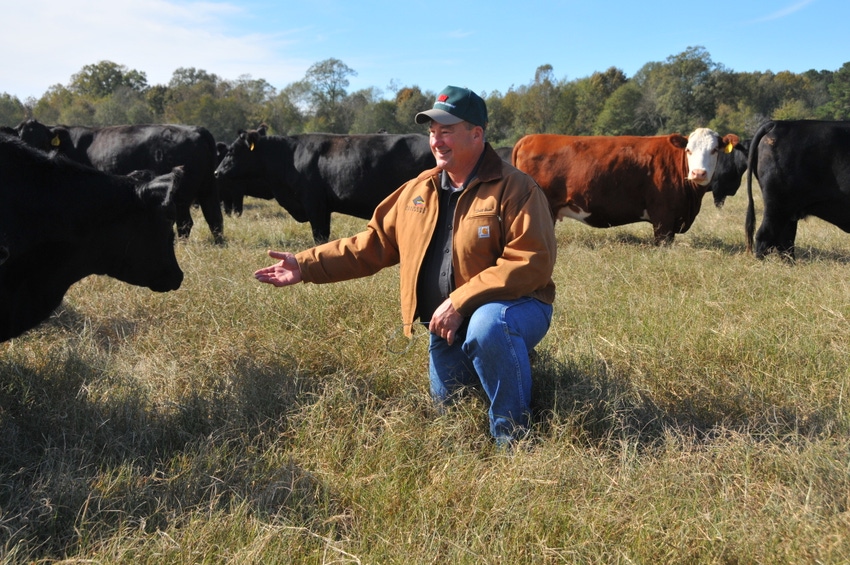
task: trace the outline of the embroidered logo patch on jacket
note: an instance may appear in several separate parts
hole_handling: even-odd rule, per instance
[[[478,229],[478,237],[479,239],[488,238],[490,237],[490,227],[488,226],[479,226]]]
[[[421,196],[417,196],[411,200],[409,204],[405,206],[405,211],[418,213],[419,214],[426,214],[426,207],[424,198]]]

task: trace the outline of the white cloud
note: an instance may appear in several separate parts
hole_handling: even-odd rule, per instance
[[[809,4],[815,1],[813,0],[803,0],[757,20],[757,22],[761,22],[779,19],[786,17],[802,9]]]
[[[71,76],[87,65],[106,60],[146,73],[149,84],[167,84],[176,68],[191,67],[205,70],[229,80],[246,74],[265,79],[278,88],[301,78],[309,63],[296,60],[280,61],[280,52],[294,40],[283,33],[268,34],[239,32],[234,24],[238,20],[247,20],[249,16],[234,4],[205,2],[181,3],[164,0],[89,0],[59,3],[52,0],[30,0],[24,9],[8,6],[12,0],[0,0],[0,8],[7,16],[4,22],[4,33],[0,35],[0,49],[7,55],[0,60],[0,90],[21,98],[39,97],[51,86],[58,83],[67,84]]]

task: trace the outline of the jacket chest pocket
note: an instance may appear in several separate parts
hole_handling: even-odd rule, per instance
[[[501,246],[502,234],[501,217],[494,210],[473,213],[465,217],[461,224],[461,231],[457,235],[456,241],[459,247],[458,251],[469,253],[480,253],[486,250]]]

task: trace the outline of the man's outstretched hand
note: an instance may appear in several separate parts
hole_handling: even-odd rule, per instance
[[[296,284],[302,281],[302,276],[300,268],[294,254],[288,252],[284,252],[269,250],[268,254],[271,258],[280,260],[275,264],[258,270],[253,274],[258,281],[280,287]]]

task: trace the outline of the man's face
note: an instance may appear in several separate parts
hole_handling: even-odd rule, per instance
[[[437,166],[452,174],[465,175],[471,172],[480,156],[483,145],[483,129],[465,122],[452,125],[442,125],[432,120],[429,131],[430,146],[436,160]]]

